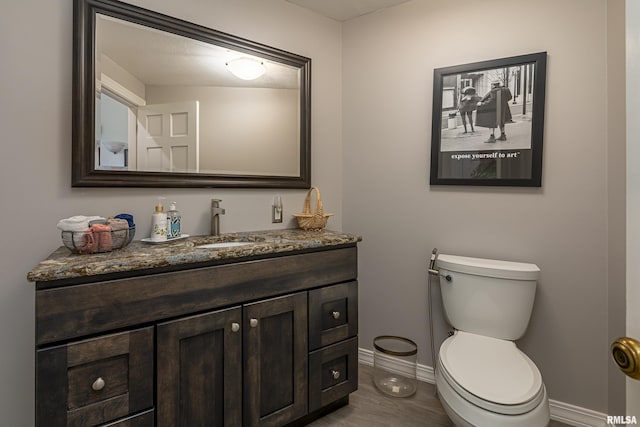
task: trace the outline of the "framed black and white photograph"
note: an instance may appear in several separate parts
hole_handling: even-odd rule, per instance
[[[435,185],[468,185],[541,187],[546,69],[546,52],[536,53],[435,69],[434,76],[430,184]]]

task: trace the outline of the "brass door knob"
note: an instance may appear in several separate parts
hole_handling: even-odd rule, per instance
[[[626,337],[622,337],[614,341],[611,346],[611,350],[614,361],[623,372],[630,377],[635,379],[640,380],[640,342],[634,339]]]

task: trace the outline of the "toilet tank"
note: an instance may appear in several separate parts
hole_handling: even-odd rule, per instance
[[[436,262],[440,272],[440,285],[445,314],[450,324],[458,330],[506,340],[515,340],[524,335],[529,322],[535,297],[536,284],[540,271],[535,264],[504,261],[440,254]]]

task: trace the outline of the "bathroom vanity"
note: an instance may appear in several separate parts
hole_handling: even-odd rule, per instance
[[[84,426],[88,425],[131,426],[279,426],[304,423],[347,403],[349,394],[357,388],[357,248],[358,236],[327,231],[282,230],[194,237],[156,245],[135,242],[123,249],[104,254],[74,255],[62,246],[27,275],[36,285],[36,425],[41,426]],[[223,243],[216,248],[199,246]],[[225,242],[239,242],[225,247]]]

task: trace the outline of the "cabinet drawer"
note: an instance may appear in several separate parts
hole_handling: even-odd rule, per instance
[[[309,412],[313,411],[343,397],[356,390],[358,386],[358,341],[355,337],[348,340],[312,352],[309,356]]]
[[[357,335],[358,329],[357,296],[358,290],[356,281],[350,282],[318,289],[309,292],[309,349],[313,350]]]
[[[152,409],[139,414],[107,424],[106,424],[101,427],[154,427],[154,410]]]
[[[37,381],[36,388],[37,410],[37,424],[41,426],[78,426],[93,425],[108,422],[148,408],[153,406],[154,361],[153,350],[153,327],[140,329],[105,336],[38,351],[37,356]]]

